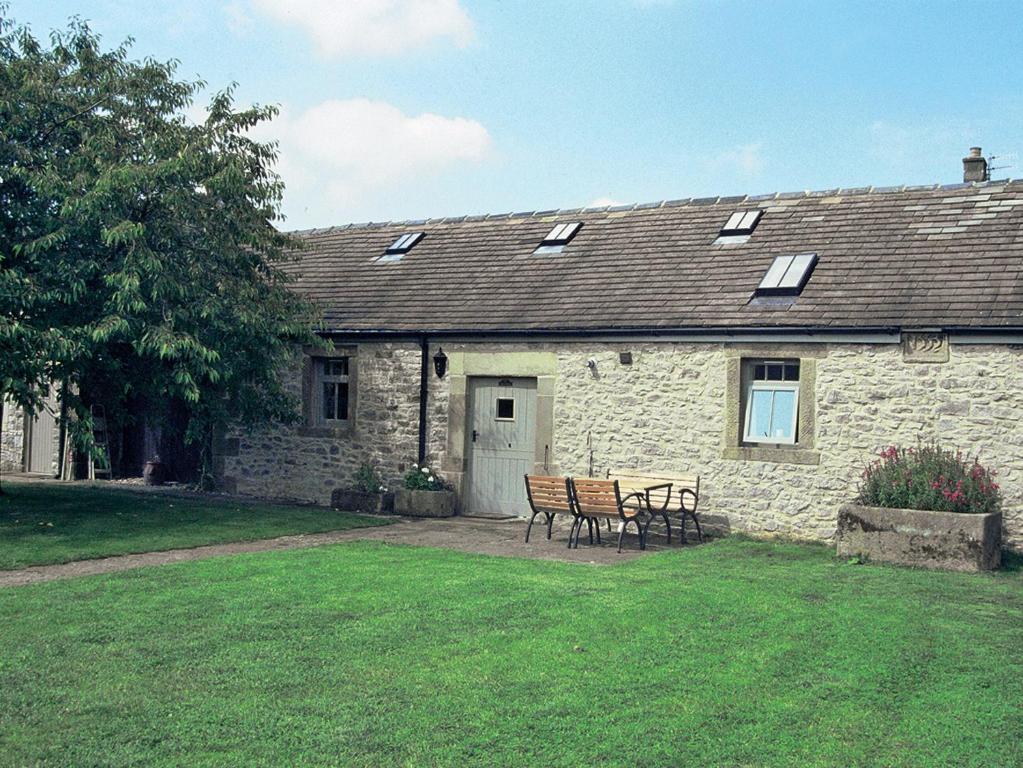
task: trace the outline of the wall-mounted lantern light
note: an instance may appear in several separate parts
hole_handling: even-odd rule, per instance
[[[438,378],[443,378],[447,370],[448,359],[442,348],[438,348],[438,352],[434,355],[433,359],[435,371]]]

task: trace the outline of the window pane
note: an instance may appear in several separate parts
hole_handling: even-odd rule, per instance
[[[749,406],[751,410],[749,433],[751,437],[760,438],[769,436],[771,431],[771,417],[773,392],[766,390],[753,390]]]
[[[792,426],[794,422],[794,413],[796,401],[796,392],[789,390],[778,390],[773,393],[773,409],[770,436],[774,439],[784,442],[792,442],[793,438],[792,431]]]
[[[563,232],[567,225],[563,224],[559,224],[553,228],[544,240],[546,242],[556,242],[560,240],[562,232]]]
[[[336,419],[336,400],[337,384],[332,382],[323,382],[323,395],[322,399],[323,407],[323,418],[326,420],[332,420]]]
[[[794,257],[783,278],[779,280],[778,287],[787,288],[795,288],[801,283],[807,270],[814,258],[814,254],[801,254]]]
[[[347,420],[349,407],[348,401],[349,387],[348,383],[341,383],[337,385],[337,397],[336,418],[342,420]]]
[[[514,420],[514,399],[510,398],[497,398],[496,419],[510,420]]]
[[[739,229],[752,231],[755,226],[760,215],[760,210],[748,211],[743,217],[739,225]]]
[[[778,256],[773,262],[760,284],[758,288],[765,289],[777,288],[779,283],[793,261],[793,256]]]
[[[754,380],[762,381],[766,379],[766,366],[763,364],[758,364],[754,366]]]
[[[343,376],[348,374],[348,357],[342,357],[340,358],[330,358],[325,361],[326,375],[331,376]]]
[[[745,213],[744,211],[738,211],[731,215],[723,228],[724,231],[732,231],[738,229]]]
[[[784,373],[783,372],[784,366],[780,363],[769,363],[767,366],[767,380],[774,381],[782,381]]]
[[[784,379],[786,381],[799,381],[799,363],[788,363],[790,364],[785,364]]]

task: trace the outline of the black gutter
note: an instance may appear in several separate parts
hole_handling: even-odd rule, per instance
[[[427,423],[429,374],[428,341],[427,336],[420,336],[421,360],[419,406],[418,445],[418,463],[422,466],[426,457]]]
[[[802,327],[700,327],[696,328],[676,327],[668,328],[662,327],[614,328],[520,329],[443,329],[409,330],[386,329],[358,330],[326,329],[318,332],[322,336],[334,338],[423,339],[427,337],[527,337],[534,338],[557,337],[617,337],[648,336],[652,338],[681,335],[703,336],[790,335],[851,335],[871,333],[896,333],[913,328],[896,326],[846,327],[807,326]],[[1005,333],[1023,333],[1021,328],[1016,330],[1002,329]],[[990,333],[989,329],[972,329],[977,332]]]
[[[582,338],[597,336],[604,337],[624,337],[647,336],[653,338],[682,335],[698,337],[703,336],[763,336],[784,335],[803,336],[824,335],[891,334],[921,330],[922,326],[901,326],[828,327],[824,326],[786,327],[709,327],[687,328],[644,327],[627,329],[619,328],[517,329],[445,329],[405,330],[390,329],[354,330],[331,329],[319,331],[319,335],[333,338],[422,339],[427,336],[444,338],[457,337],[538,338],[559,337]],[[989,327],[967,326],[927,326],[928,330],[967,335],[1023,335],[1023,326],[1001,326]]]

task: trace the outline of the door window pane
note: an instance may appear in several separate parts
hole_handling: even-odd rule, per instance
[[[515,402],[513,398],[497,398],[496,409],[496,418],[499,420],[515,420],[514,408]]]

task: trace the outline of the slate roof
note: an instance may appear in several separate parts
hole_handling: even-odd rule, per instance
[[[440,332],[591,331],[730,329],[768,329],[1023,328],[1023,180],[939,186],[846,189],[740,197],[679,200],[641,205],[354,225],[296,232],[306,245],[295,267],[298,289],[321,305],[328,330],[347,332],[384,331]],[[751,301],[754,290],[776,255],[816,252],[820,260],[800,297],[790,301]],[[733,211],[758,207],[766,211],[746,244],[714,245],[720,229]],[[560,255],[532,253],[556,222],[581,221],[584,226]],[[399,235],[422,230],[427,236],[397,263],[374,262]]]

